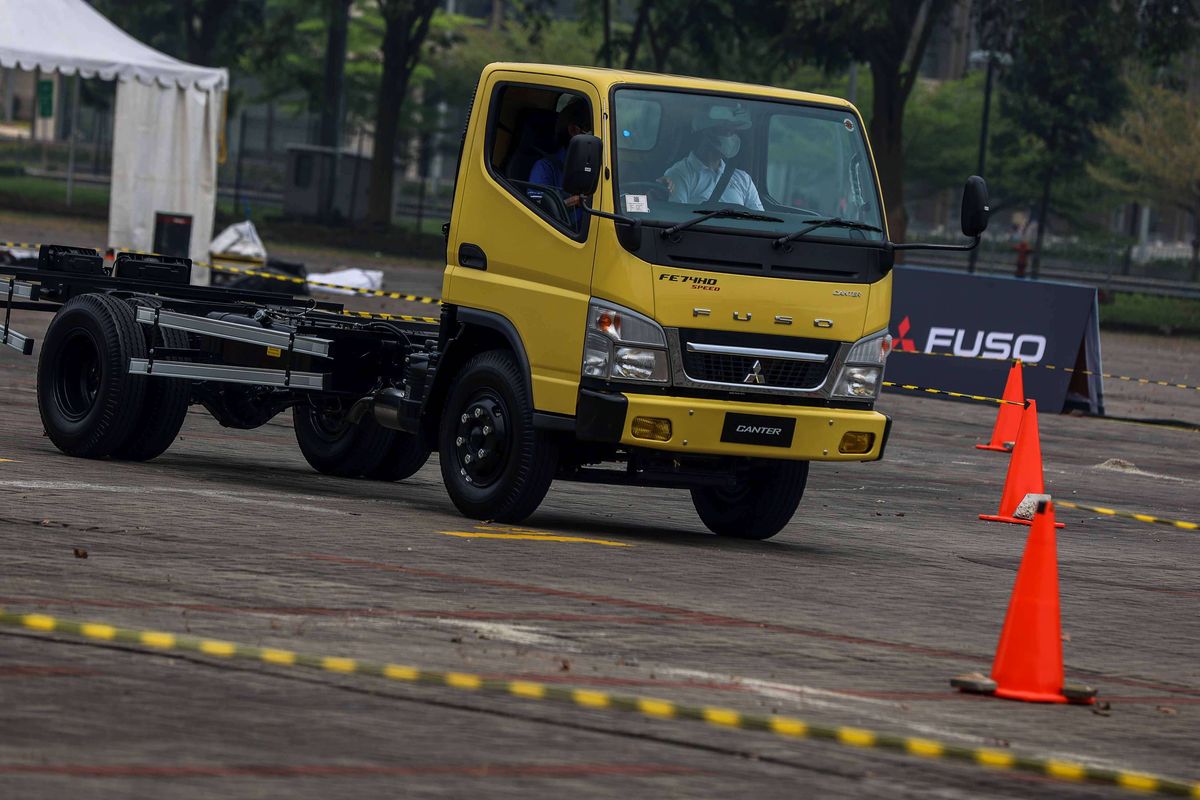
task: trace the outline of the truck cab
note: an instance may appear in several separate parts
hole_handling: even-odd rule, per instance
[[[720,534],[770,536],[793,516],[811,461],[873,461],[883,456],[890,420],[874,409],[888,352],[892,257],[875,169],[860,114],[845,100],[760,86],[613,70],[521,64],[492,64],[481,76],[464,139],[448,240],[443,296],[448,320],[469,325],[485,324],[513,354],[527,384],[535,424],[547,434],[565,434],[545,457],[558,459],[557,476],[691,488],[703,520]],[[593,192],[573,195],[562,183],[575,139],[599,139]],[[478,457],[465,449],[449,466],[448,480],[471,477]]]

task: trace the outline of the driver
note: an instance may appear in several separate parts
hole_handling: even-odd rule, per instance
[[[728,180],[722,180],[728,167],[728,161],[736,156],[740,149],[741,141],[737,131],[747,129],[752,125],[748,114],[741,106],[713,105],[693,115],[692,128],[695,144],[687,156],[669,167],[658,181],[668,188],[671,201],[692,204],[699,204],[710,200],[741,205],[752,210],[763,211],[761,199],[752,179],[744,170],[734,169]],[[726,186],[718,199],[712,197],[713,191],[722,183]]]

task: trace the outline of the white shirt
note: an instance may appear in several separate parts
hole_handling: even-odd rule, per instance
[[[666,170],[665,175],[673,181],[674,188],[670,196],[670,201],[693,204],[698,204],[711,200],[710,196],[724,172],[726,164],[723,159],[716,170],[711,169],[692,153]],[[720,202],[740,204],[754,210],[763,211],[763,206],[757,190],[750,176],[742,169],[735,169],[721,197]]]

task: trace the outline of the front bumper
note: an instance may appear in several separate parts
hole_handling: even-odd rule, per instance
[[[577,435],[582,439],[671,452],[815,461],[872,461],[881,459],[891,425],[890,418],[878,412],[865,410],[770,404],[729,400],[599,392],[585,389],[580,392],[576,420]],[[728,436],[726,414],[745,415],[756,419],[773,418],[786,426],[795,425],[788,446],[772,446],[722,440]],[[631,428],[634,418],[640,416],[670,419],[672,428],[671,438],[665,442],[634,437]],[[874,434],[873,444],[866,453],[843,453],[838,450],[845,433],[860,432]]]

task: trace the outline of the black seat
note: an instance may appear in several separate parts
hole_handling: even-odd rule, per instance
[[[528,181],[535,162],[556,151],[555,130],[557,114],[554,110],[533,108],[521,112],[517,127],[516,145],[504,169],[505,176],[513,180]]]

